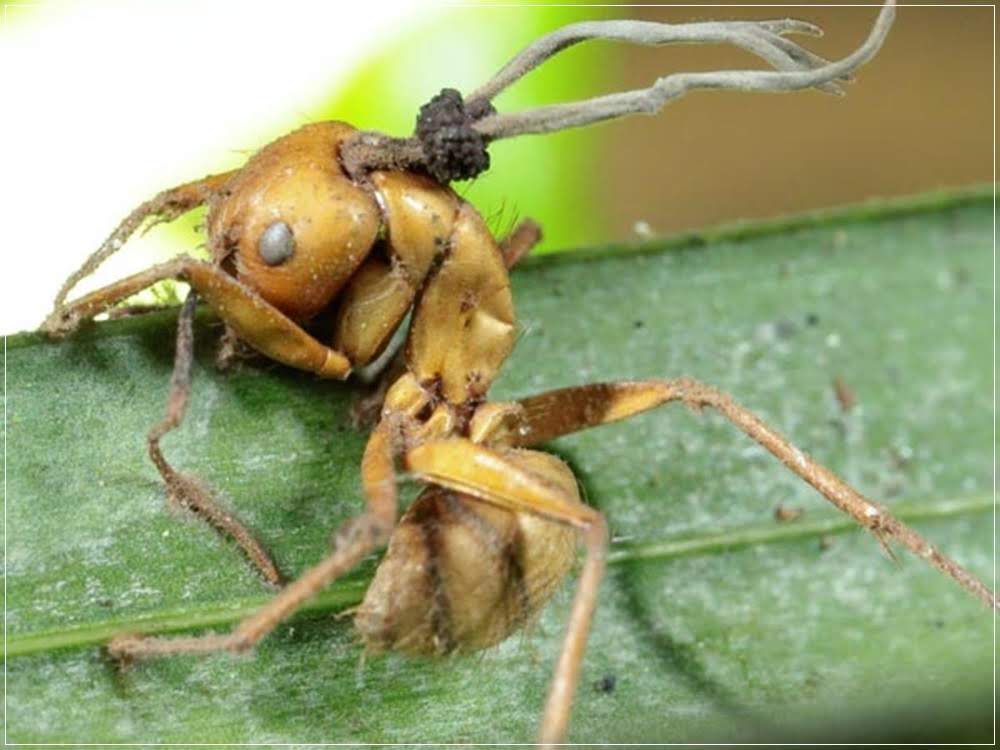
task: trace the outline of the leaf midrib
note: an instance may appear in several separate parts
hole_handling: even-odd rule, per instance
[[[9,636],[5,639],[5,658],[31,655],[65,649],[101,645],[118,633],[129,631],[157,634],[234,624],[264,604],[270,597],[265,594],[209,604],[101,620],[83,625]],[[824,517],[787,523],[773,522],[741,525],[713,534],[694,533],[634,541],[613,541],[608,559],[610,566],[712,554],[755,545],[771,545],[845,533],[859,528],[853,520],[843,515],[829,515]],[[953,518],[993,511],[993,498],[988,494],[980,493],[962,497],[899,503],[893,507],[895,517],[908,522]],[[350,580],[335,584],[302,607],[299,617],[341,612],[361,602],[369,580]]]

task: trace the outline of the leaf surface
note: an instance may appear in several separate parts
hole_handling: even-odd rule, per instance
[[[121,630],[168,632],[229,627],[269,595],[234,547],[198,521],[167,509],[161,484],[145,453],[144,434],[161,416],[172,362],[174,318],[169,313],[99,325],[57,344],[27,333],[7,340],[6,652],[8,741],[20,742],[526,742],[534,736],[573,589],[568,583],[531,630],[484,654],[438,660],[386,656],[364,660],[349,619],[333,617],[359,600],[375,561],[339,582],[247,657],[191,656],[145,662],[120,673],[101,656],[99,645]],[[578,742],[670,741],[991,740],[993,620],[980,604],[911,555],[892,563],[874,542],[718,416],[669,408],[559,440],[550,446],[576,470],[588,500],[608,515],[615,540],[574,709],[569,739]],[[981,192],[923,199],[692,236],[631,249],[613,248],[530,262],[514,276],[522,336],[492,395],[503,399],[596,380],[689,374],[726,389],[848,480],[907,519],[944,550],[987,580],[992,578],[992,205]],[[211,365],[216,323],[203,315],[193,398],[184,427],[164,440],[174,464],[203,477],[260,535],[288,574],[300,571],[323,555],[331,529],[361,506],[358,469],[365,436],[347,426],[353,387],[325,382],[265,363],[222,375]],[[805,511],[798,521],[777,523],[772,512],[778,504]],[[837,378],[857,402],[846,412],[834,395]]]

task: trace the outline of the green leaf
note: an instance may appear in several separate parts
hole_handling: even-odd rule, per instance
[[[161,417],[172,360],[174,315],[153,315],[98,325],[58,344],[27,333],[7,340],[6,653],[6,737],[13,742],[521,742],[533,739],[573,588],[568,583],[531,630],[484,654],[438,660],[363,656],[349,619],[333,616],[359,600],[375,561],[334,586],[248,656],[188,656],[143,662],[121,673],[104,659],[98,646],[121,629],[169,632],[228,627],[269,596],[236,548],[198,521],[169,510],[144,446],[145,431]],[[740,227],[627,249],[615,248],[530,262],[515,274],[515,292],[523,335],[494,392],[498,399],[594,380],[690,374],[729,391],[851,482],[890,507],[977,574],[990,580],[992,568],[992,202],[982,190]],[[912,555],[892,563],[876,543],[720,418],[673,407],[556,441],[551,448],[572,463],[589,501],[606,513],[616,537],[572,718],[570,739],[579,742],[669,741],[990,740],[992,736],[992,614]],[[347,426],[353,389],[264,364],[221,375],[211,364],[215,322],[202,315],[194,394],[185,426],[164,441],[172,461],[210,482],[293,574],[323,556],[331,529],[361,506],[357,467],[366,437]],[[805,510],[799,521],[778,524],[771,513],[778,504]],[[858,401],[845,412],[833,394],[838,377]],[[615,678],[612,692],[597,689],[604,677]]]

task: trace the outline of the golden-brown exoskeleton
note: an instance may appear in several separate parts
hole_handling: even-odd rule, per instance
[[[484,501],[474,487],[449,489],[431,484],[407,510],[393,532],[388,549],[354,619],[367,647],[374,652],[390,650],[436,655],[481,649],[496,644],[536,617],[576,560],[576,535],[571,527]],[[471,434],[471,445],[490,445],[501,461],[517,467],[528,477],[543,477],[565,498],[582,508],[574,475],[562,461],[546,453],[509,447],[512,435],[502,421],[484,425],[484,418],[494,417],[496,404],[488,404],[472,413],[473,432],[463,427],[462,404],[441,403],[424,423],[413,415],[415,406],[425,410],[430,401],[410,374],[396,382],[386,402],[387,414],[401,414],[398,440],[409,447],[404,456],[419,457],[431,444],[449,446],[435,442]],[[517,414],[514,405],[505,405],[508,417]],[[408,404],[404,411],[392,411],[401,400]]]
[[[356,367],[369,363],[384,349],[433,269],[457,244],[483,242],[496,246],[478,213],[448,188],[423,175],[404,172],[374,172],[361,184],[347,177],[339,162],[339,146],[355,130],[342,122],[309,124],[262,148],[238,171],[208,177],[164,192],[132,213],[85,265],[66,282],[43,329],[54,334],[63,333],[165,277],[186,280],[240,338],[270,358],[325,377],[344,378]],[[212,263],[181,256],[66,303],[66,293],[130,236],[148,216],[166,221],[200,205],[208,205],[207,230]],[[315,338],[307,324],[320,313],[335,313],[334,331],[328,341]],[[481,273],[498,275],[497,294],[510,296],[500,256],[480,268]],[[513,316],[471,319],[459,312],[461,324],[499,326],[511,334]],[[429,283],[426,295],[455,295],[445,262],[437,274],[443,283]],[[433,306],[435,323],[447,314],[441,301]],[[459,292],[454,306],[469,308],[469,300]],[[502,361],[510,346],[498,350],[493,360]]]
[[[435,394],[456,403],[480,399],[514,343],[514,316],[507,270],[538,238],[537,229],[527,222],[502,252],[477,211],[446,187],[425,176],[398,171],[372,172],[361,182],[348,177],[339,163],[339,147],[355,130],[340,122],[307,125],[262,148],[240,169],[170,189],[136,209],[64,285],[43,330],[60,335],[166,277],[184,280],[192,286],[191,305],[199,298],[208,302],[235,335],[271,359],[329,378],[346,378],[354,367],[368,364],[382,352],[408,312],[412,311],[408,365]],[[206,224],[211,263],[183,255],[66,303],[69,290],[123,244],[148,216],[166,221],[202,204],[208,207]],[[176,471],[163,456],[158,441],[182,420],[190,377],[190,324],[182,318],[175,381],[166,417],[150,431],[147,449],[166,483],[171,501],[194,510],[235,539],[269,582],[280,583],[278,568],[265,550],[233,516],[220,508],[197,480]],[[324,341],[309,323],[318,315],[333,321]]]
[[[499,643],[537,617],[576,560],[576,533],[570,528],[524,513],[515,513],[460,492],[431,486],[413,503],[400,520],[354,620],[367,649],[372,652],[397,651],[414,654],[438,655],[479,650]],[[575,479],[561,462],[548,454],[524,452],[514,460],[549,461],[550,476],[563,481],[569,494],[576,496]]]

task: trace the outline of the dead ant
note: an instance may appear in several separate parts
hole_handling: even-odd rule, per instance
[[[170,189],[137,209],[64,285],[43,330],[61,335],[162,278],[181,278],[193,287],[180,312],[175,364],[166,416],[148,435],[149,451],[174,500],[195,510],[237,541],[269,582],[280,582],[277,566],[244,525],[220,509],[196,480],[172,469],[159,448],[160,438],[181,423],[191,385],[193,320],[197,299],[205,299],[235,335],[272,359],[325,377],[343,378],[383,354],[407,313],[412,314],[403,358],[396,364],[360,467],[366,511],[338,527],[329,554],[229,633],[186,637],[115,636],[107,648],[121,660],[179,653],[248,650],[311,597],[384,544],[389,546],[354,620],[368,650],[436,654],[481,649],[500,642],[535,617],[574,564],[578,538],[588,549],[540,727],[541,744],[563,741],[607,553],[607,524],[601,514],[581,501],[575,478],[563,461],[531,448],[561,435],[625,418],[673,401],[715,409],[885,544],[898,541],[994,608],[995,594],[925,540],[805,454],[727,395],[688,378],[595,384],[562,389],[508,403],[487,401],[489,387],[514,345],[514,312],[507,272],[538,236],[529,223],[500,248],[476,211],[445,184],[473,176],[488,167],[487,144],[501,137],[558,130],[638,112],[651,113],[690,90],[710,88],[769,91],[815,88],[831,92],[877,52],[892,23],[895,8],[889,0],[864,44],[840,62],[829,63],[784,38],[785,33],[818,33],[811,24],[792,20],[671,25],[625,21],[573,24],[537,40],[467,99],[447,89],[422,108],[414,137],[398,139],[332,122],[306,126],[263,148],[241,169]],[[671,74],[645,89],[507,115],[497,114],[490,102],[499,92],[561,49],[593,37],[642,43],[729,42],[755,53],[777,70]],[[207,204],[211,264],[181,256],[68,303],[67,293],[111,254],[149,217],[165,222],[200,204]],[[396,462],[428,486],[398,519]],[[322,343],[313,320],[330,319],[332,346]]]

